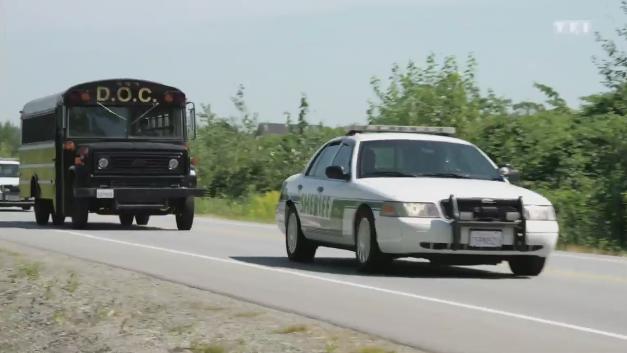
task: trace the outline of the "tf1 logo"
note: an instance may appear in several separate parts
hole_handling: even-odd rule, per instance
[[[591,29],[591,25],[590,21],[584,20],[561,20],[553,22],[554,32],[560,34],[573,34],[577,35],[582,34],[586,34],[590,33]]]

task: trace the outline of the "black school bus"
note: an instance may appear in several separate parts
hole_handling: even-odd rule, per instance
[[[21,196],[34,199],[36,223],[46,225],[51,217],[55,225],[63,224],[67,215],[71,218],[73,227],[81,229],[87,225],[89,213],[119,215],[121,225],[130,226],[134,219],[138,225],[146,225],[151,215],[175,214],[178,230],[190,230],[194,216],[194,197],[203,195],[203,190],[196,187],[196,176],[186,143],[195,133],[195,115],[193,105],[179,89],[154,82],[132,79],[114,79],[84,83],[74,86],[61,93],[34,100],[26,104],[21,112],[22,132],[20,183]]]

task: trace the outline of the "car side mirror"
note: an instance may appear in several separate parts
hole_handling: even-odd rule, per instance
[[[518,170],[514,169],[511,165],[507,164],[504,166],[499,168],[499,174],[504,177],[511,182],[515,182],[520,180],[520,174]]]
[[[326,168],[325,173],[328,178],[333,179],[349,180],[349,175],[344,173],[343,167],[339,166],[330,166]]]

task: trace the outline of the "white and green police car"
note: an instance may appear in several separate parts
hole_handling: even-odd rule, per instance
[[[435,264],[448,265],[496,264],[508,260],[512,272],[517,275],[536,276],[542,271],[546,259],[554,248],[558,237],[558,225],[553,207],[546,198],[532,191],[512,185],[509,180],[518,175],[510,166],[498,168],[485,153],[469,142],[453,137],[455,128],[431,127],[376,126],[370,125],[329,141],[317,151],[303,172],[290,177],[283,183],[280,201],[276,214],[277,223],[286,236],[286,248],[289,259],[296,261],[312,261],[318,246],[324,246],[354,250],[361,270],[373,270],[387,260],[402,257],[424,258]]]
[[[32,200],[24,199],[20,196],[19,181],[19,173],[20,163],[14,159],[4,159],[0,158],[0,207],[20,207],[24,210],[29,210],[33,203]]]

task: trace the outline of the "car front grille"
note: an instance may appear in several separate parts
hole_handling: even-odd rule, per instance
[[[503,245],[499,247],[472,247],[466,244],[461,244],[457,250],[465,250],[488,251],[522,251],[524,252],[541,250],[544,247],[541,245],[526,245],[522,247],[517,248],[512,245]],[[450,250],[452,245],[448,243],[426,242],[420,242],[420,246],[425,249],[438,250]]]
[[[456,199],[459,214],[461,220],[468,221],[499,222],[507,222],[522,219],[522,211],[519,199],[503,199],[469,198],[467,199]],[[453,210],[451,199],[441,200],[441,206],[446,218],[450,219],[454,219]]]
[[[124,152],[114,152],[110,153],[102,152],[98,152],[94,160],[94,167],[97,174],[116,175],[179,175],[184,173],[186,166],[182,152],[136,152],[132,153]],[[99,158],[105,158],[109,159],[109,166],[105,169],[99,170],[97,165]],[[169,161],[176,158],[179,162],[178,167],[172,170],[169,169]]]

